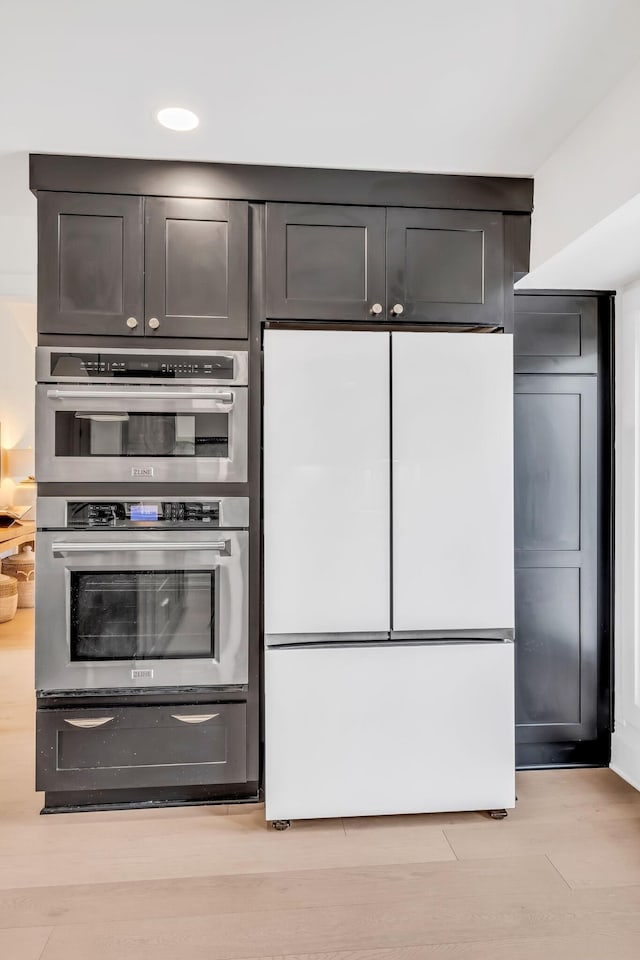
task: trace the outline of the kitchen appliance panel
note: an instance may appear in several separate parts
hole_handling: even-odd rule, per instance
[[[398,332],[392,334],[393,512],[393,630],[399,632],[431,630],[495,630],[498,636],[514,627],[513,440],[513,347],[511,335],[496,335]]]
[[[269,634],[301,634],[388,631],[390,626],[389,472],[389,334],[372,332],[266,330],[264,340],[264,510],[265,632]]]
[[[111,347],[58,347],[37,347],[36,352],[36,379],[38,383],[103,383],[108,381],[125,383],[174,385],[180,383],[203,385],[244,386],[248,385],[248,355],[246,350],[198,350],[138,349]]]
[[[509,808],[515,806],[514,765],[513,643],[479,641],[472,643],[391,644],[270,648],[265,651],[265,785],[266,817],[270,820]]]

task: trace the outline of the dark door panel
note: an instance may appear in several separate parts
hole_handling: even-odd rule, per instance
[[[143,237],[142,198],[125,196],[44,193],[39,195],[38,300],[38,323],[40,332],[85,335],[121,335],[138,336],[143,333]]]
[[[267,316],[280,319],[351,320],[385,319],[385,210],[380,208],[303,204],[275,204],[267,204]],[[382,307],[379,313],[370,312],[375,303]]]
[[[597,735],[599,638],[598,629],[598,382],[594,376],[534,376],[518,375],[515,384],[515,518],[516,562],[516,719],[518,744],[593,740]]]
[[[581,723],[581,652],[580,613],[581,569],[576,566],[518,568],[516,579],[516,593],[519,621],[523,628],[518,637],[518,667],[523,676],[520,684],[516,719],[519,727],[548,725],[572,727],[570,735],[579,736]],[[563,729],[563,735],[568,736],[569,732]]]
[[[148,198],[145,203],[145,331],[147,335],[178,337],[213,338],[246,338],[248,319],[248,206],[243,202],[200,199],[178,199]]]
[[[514,322],[515,373],[539,373],[596,374],[598,369],[597,317],[598,307],[597,299],[593,297],[557,297],[537,295],[517,295]]]
[[[394,208],[387,211],[387,283],[389,315],[417,322],[503,325],[504,320],[504,252],[503,221],[501,213]],[[403,309],[392,313],[395,304]]]

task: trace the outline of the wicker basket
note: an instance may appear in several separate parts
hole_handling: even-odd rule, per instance
[[[35,594],[35,557],[31,546],[25,546],[19,552],[2,561],[2,572],[7,575],[17,580],[18,592],[18,608],[34,608]]]
[[[18,588],[17,581],[13,578],[0,573],[0,623],[9,621],[13,619],[17,610],[18,600]]]

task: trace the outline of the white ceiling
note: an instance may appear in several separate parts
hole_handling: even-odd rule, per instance
[[[609,91],[639,57],[640,5],[637,0],[317,0],[108,0],[0,0],[0,215],[18,215],[32,210],[26,192],[25,152],[33,151],[446,172],[532,174],[580,119]],[[154,111],[167,104],[187,105],[202,117],[196,132],[180,135],[161,129],[154,120]]]

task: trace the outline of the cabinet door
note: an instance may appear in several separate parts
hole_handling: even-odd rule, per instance
[[[536,746],[542,755],[545,744],[593,740],[597,734],[598,684],[598,549],[597,380],[591,376],[516,376],[515,397],[516,636],[517,728],[519,763],[536,763]]]
[[[43,333],[90,335],[141,335],[143,331],[143,232],[142,201],[140,197],[63,193],[40,193],[38,200],[38,329]]]
[[[477,324],[502,325],[504,321],[504,284],[503,223],[501,213],[486,212],[413,209],[396,208],[387,210],[387,278],[388,304],[391,317],[394,304],[402,307],[399,319],[439,324]]]
[[[264,348],[264,528],[265,632],[270,635],[317,634],[389,631],[390,556],[389,533],[389,334],[372,332],[266,330]]]
[[[512,339],[511,335],[467,333],[404,332],[392,334],[393,538],[393,629],[400,632],[499,631],[512,630],[514,625],[513,486],[513,384]]]
[[[246,338],[248,311],[248,205],[243,202],[200,199],[174,199],[150,198],[145,201],[145,329],[146,335],[205,338]]]
[[[514,299],[514,360],[516,373],[553,374],[598,374],[598,303],[595,297],[582,297],[565,295],[551,296],[547,294],[517,294]]]
[[[273,318],[331,320],[361,320],[384,319],[385,287],[385,211],[381,208],[349,206],[276,204],[267,204],[267,314]],[[378,313],[370,312],[376,303],[383,309]]]

